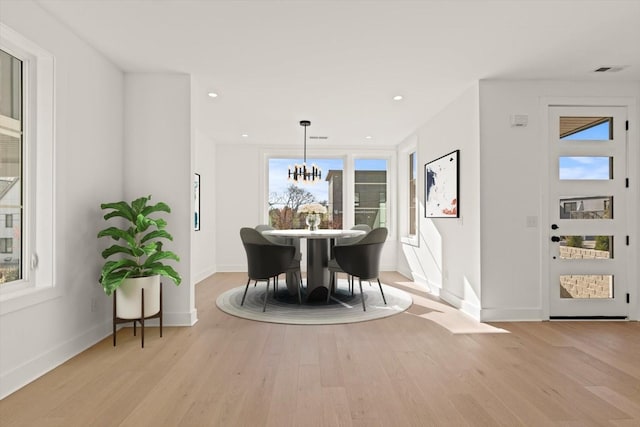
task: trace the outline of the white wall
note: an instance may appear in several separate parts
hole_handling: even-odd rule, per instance
[[[471,86],[458,97],[416,131],[418,139],[418,154],[419,246],[403,244],[402,251],[415,281],[425,284],[430,291],[475,317],[479,317],[481,289],[480,276],[480,195],[479,128],[479,109],[478,88],[477,84]],[[424,218],[424,164],[455,150],[460,150],[459,219],[447,218],[430,219]]]
[[[632,236],[630,276],[631,293],[633,297],[632,316],[637,318],[638,273],[636,264],[638,239],[638,184],[638,171],[640,164],[638,150],[638,100],[640,96],[640,87],[638,83],[523,81],[480,81],[481,168],[482,254],[482,320],[513,320],[543,319],[548,302],[545,294],[546,278],[543,272],[546,242],[550,235],[547,217],[542,207],[546,202],[547,136],[544,129],[547,111],[542,106],[545,99],[554,98],[579,103],[586,98],[607,103],[613,97],[625,97],[632,101],[630,141],[631,198],[636,213],[629,231]],[[528,127],[510,127],[509,117],[514,114],[528,115]],[[527,217],[535,217],[539,227],[527,227]]]
[[[31,1],[1,2],[0,21],[52,54],[55,58],[55,214],[57,220],[55,226],[55,285],[60,291],[59,297],[0,316],[0,398],[29,382],[108,335],[111,328],[111,299],[104,294],[97,280],[102,262],[97,233],[103,226],[101,202],[121,198],[123,193],[123,116],[123,74],[112,64]],[[91,310],[93,298],[97,304],[95,311]]]
[[[177,253],[181,259],[175,268],[182,275],[183,283],[176,287],[170,279],[163,280],[163,318],[167,325],[193,325],[197,319],[195,307],[194,288],[191,272],[191,238],[193,231],[193,174],[191,159],[193,149],[191,111],[191,83],[189,75],[164,73],[134,73],[125,75],[125,105],[124,192],[126,200],[132,200],[144,195],[152,195],[152,202],[163,201],[171,207],[171,213],[167,218],[167,231],[172,234],[174,241],[165,243],[165,247]]]
[[[216,260],[217,256],[216,243],[217,239],[216,194],[216,173],[215,169],[216,149],[214,142],[205,135],[196,129],[195,134],[194,167],[194,171],[200,174],[201,183],[200,204],[200,216],[201,227],[199,231],[193,231],[192,242],[192,262],[191,269],[192,279],[195,284],[216,272]]]

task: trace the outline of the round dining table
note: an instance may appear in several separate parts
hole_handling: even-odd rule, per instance
[[[343,229],[320,229],[311,231],[307,229],[285,229],[281,230],[266,230],[261,233],[267,235],[288,238],[304,238],[307,242],[307,270],[306,285],[307,295],[306,300],[326,300],[329,290],[329,272],[328,267],[329,257],[331,249],[335,243],[335,239],[360,236],[367,233],[361,230]],[[287,285],[289,292],[293,295],[297,294],[297,281],[287,279]]]

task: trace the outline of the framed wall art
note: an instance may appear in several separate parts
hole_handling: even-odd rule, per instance
[[[459,218],[459,150],[454,151],[425,164],[425,218]]]
[[[196,173],[194,175],[194,222],[193,226],[195,231],[200,231],[200,217],[201,219],[200,210],[200,174]]]

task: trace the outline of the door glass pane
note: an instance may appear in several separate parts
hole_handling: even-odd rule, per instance
[[[354,205],[354,220],[355,224],[366,224],[373,228],[384,227],[388,226],[386,219],[387,209],[387,161],[383,159],[355,159],[355,184],[354,193],[356,196]]]
[[[613,219],[613,196],[586,196],[584,197],[570,197],[559,199],[560,219]]]
[[[561,140],[580,140],[603,141],[609,141],[613,139],[613,117],[560,117],[560,134],[559,136]]]
[[[560,275],[560,298],[565,299],[610,299],[614,297],[613,290],[613,275]]]
[[[559,157],[559,180],[609,180],[613,179],[613,157],[591,157],[574,156],[570,157]]]
[[[295,165],[303,165],[303,159],[283,158],[270,158],[269,163],[269,187],[268,204],[270,225],[278,229],[300,229],[306,227],[305,219],[307,215],[297,212],[301,205],[313,203],[318,203],[326,207],[327,213],[321,215],[320,228],[342,228],[343,207],[342,202],[342,187],[343,161],[339,159],[307,159],[306,165],[314,165],[320,168],[322,179],[314,183],[304,184],[295,182],[290,180],[288,171]]]
[[[609,259],[613,258],[613,236],[580,236],[572,235],[570,236],[561,236],[560,247],[560,259]]]

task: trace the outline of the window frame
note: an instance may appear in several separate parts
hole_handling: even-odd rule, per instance
[[[386,207],[385,218],[387,218],[387,222],[385,226],[389,231],[393,227],[390,218],[392,214],[389,201],[391,185],[390,184],[390,168],[392,167],[391,158],[384,156],[378,156],[371,154],[365,155],[353,155],[351,161],[351,192],[354,196],[354,202],[350,205],[354,208],[350,214],[352,219],[349,227],[355,225],[355,208],[360,206],[360,199],[358,198],[356,207],[356,199],[355,200],[356,189],[355,174],[357,170],[355,165],[358,160],[382,160],[386,161],[386,198],[384,202]]]
[[[5,24],[0,23],[0,48],[23,62],[23,109],[22,113],[23,127],[23,196],[22,243],[23,276],[21,280],[4,284],[0,289],[0,315],[22,309],[60,296],[62,292],[60,288],[55,286],[54,256],[55,220],[54,190],[55,186],[55,161],[54,140],[55,106],[54,101],[55,63],[53,55]]]
[[[398,149],[398,171],[401,181],[408,183],[399,189],[398,198],[398,205],[402,213],[399,217],[399,230],[401,243],[416,247],[420,247],[420,219],[422,216],[419,196],[421,183],[419,169],[420,171],[420,159],[418,147],[418,136],[414,135],[404,142]],[[410,234],[410,214],[409,210],[410,204],[410,189],[409,182],[411,178],[409,161],[411,153],[415,153],[416,163],[416,192],[414,196],[416,209],[415,228],[415,234]]]
[[[355,199],[355,160],[378,159],[387,160],[387,227],[389,231],[389,239],[396,239],[395,231],[397,227],[397,218],[395,204],[390,202],[397,199],[395,190],[397,173],[393,165],[397,165],[397,154],[395,150],[386,148],[376,149],[358,147],[332,148],[307,152],[307,159],[325,158],[330,159],[342,159],[343,163],[343,228],[348,229],[354,225],[355,215],[354,207]],[[289,158],[293,159],[300,157],[291,154],[291,147],[287,148],[260,149],[262,161],[261,186],[260,201],[262,221],[269,221],[268,206],[269,182],[269,160],[273,158],[285,159]],[[362,153],[357,155],[351,154],[355,152]]]

